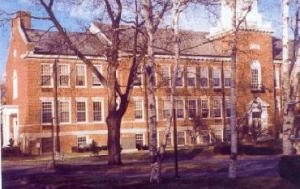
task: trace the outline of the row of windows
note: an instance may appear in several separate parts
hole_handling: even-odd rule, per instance
[[[196,67],[186,67],[186,87],[197,87],[197,80],[201,88],[209,88],[209,69],[206,67],[201,69],[199,74],[197,74]],[[70,87],[70,75],[71,73],[69,64],[59,64],[57,67],[58,86],[63,87]],[[53,71],[52,64],[41,64],[41,86],[46,87],[53,87]],[[75,67],[75,85],[79,87],[83,87],[87,86],[86,66],[82,64],[77,64]],[[161,67],[159,75],[161,76],[161,80],[157,85],[164,87],[171,87],[171,73],[170,66],[164,65]],[[220,88],[222,84],[221,79],[221,69],[217,68],[212,69],[211,79],[211,83],[214,88]],[[184,87],[184,74],[185,72],[184,67],[179,67],[176,80],[176,86],[180,87]],[[133,84],[135,86],[141,86],[143,83],[143,73],[140,67],[137,72],[136,78]],[[229,70],[224,70],[224,87],[230,87],[231,83],[231,75]],[[92,73],[92,86],[101,86],[99,79]],[[102,72],[102,65],[94,65],[101,74]]]
[[[222,102],[222,98],[220,97],[212,97],[210,101],[208,98],[198,99],[190,99],[186,100],[182,99],[176,99],[175,102],[175,108],[176,118],[182,119],[187,118],[191,118],[191,119],[196,117],[207,118],[211,117],[212,118],[220,118],[223,116],[222,109],[223,104]],[[138,100],[135,100],[134,103],[134,118],[137,120],[144,120],[144,104],[142,99]],[[172,109],[171,101],[169,100],[162,100],[162,118],[167,120],[170,116],[172,112],[171,107]],[[230,104],[229,97],[225,97],[225,110],[226,117],[230,117]]]
[[[175,99],[175,109],[176,117],[180,119],[189,118],[194,118],[197,116],[203,118],[221,118],[223,113],[222,112],[222,97],[212,97],[210,101],[208,98],[198,99],[190,99],[186,100],[182,99]],[[58,118],[60,123],[71,123],[71,105],[70,100],[58,100]],[[41,119],[43,124],[47,124],[52,123],[54,109],[53,108],[53,100],[41,100]],[[75,108],[76,114],[76,122],[80,123],[82,122],[84,123],[88,121],[88,107],[87,100],[76,100]],[[104,122],[104,107],[103,100],[92,100],[92,121],[97,122]],[[143,98],[139,99],[133,99],[134,107],[134,120],[145,120],[145,108]],[[170,100],[162,100],[162,119],[168,119],[172,113]],[[227,96],[225,102],[226,117],[230,117],[230,102]]]
[[[70,100],[59,100],[58,103],[58,118],[60,123],[70,123],[71,121],[71,105]],[[52,123],[52,121],[54,113],[54,104],[53,100],[42,100],[41,105],[41,120],[43,124],[47,124]],[[88,121],[87,104],[87,100],[76,100],[76,109],[75,107],[76,115],[76,122],[80,123],[81,122],[86,122]],[[97,122],[102,122],[104,121],[103,108],[103,101],[101,100],[93,100],[92,103],[92,121]]]
[[[70,87],[70,73],[71,75],[70,66],[67,64],[59,64],[57,67],[57,80],[58,86],[63,87]],[[52,64],[41,64],[41,75],[40,73],[41,81],[41,86],[44,87],[52,87],[53,85],[53,68]],[[75,68],[75,85],[79,87],[84,87],[87,85],[86,66],[81,64],[77,64]],[[100,81],[95,75],[96,74],[92,74],[92,86],[97,87],[101,86],[101,82]],[[102,66],[100,65],[95,65],[96,69],[101,73],[102,73]]]

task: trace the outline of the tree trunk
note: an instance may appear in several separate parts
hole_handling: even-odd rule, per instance
[[[229,168],[229,172],[228,174],[229,178],[233,178],[233,179],[237,177],[237,172],[236,168],[237,160],[238,139],[237,132],[237,125],[236,104],[236,99],[237,101],[236,92],[236,66],[237,46],[237,35],[236,14],[236,0],[234,0],[232,6],[233,15],[232,20],[232,31],[231,62],[231,77],[232,81],[231,86],[231,97],[230,95],[231,103],[231,115],[230,119],[231,133],[231,150]]]
[[[108,136],[107,140],[108,148],[108,164],[111,165],[120,165],[122,164],[121,159],[121,154],[120,135],[121,117],[116,114],[111,112],[108,116],[106,120],[108,129]]]
[[[289,5],[290,1],[288,0],[283,0],[283,36],[282,41],[283,45],[282,54],[282,58],[283,62],[282,67],[282,81],[283,101],[284,105],[283,118],[283,154],[286,155],[292,155],[294,154],[293,149],[293,145],[291,140],[291,136],[293,131],[294,113],[294,106],[291,101],[291,93],[290,72],[289,50],[288,42],[289,32]]]

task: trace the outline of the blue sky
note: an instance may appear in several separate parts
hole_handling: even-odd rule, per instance
[[[86,3],[83,7],[76,8],[66,7],[60,4],[56,6],[56,13],[59,18],[63,23],[67,23],[67,27],[71,28],[71,30],[79,30],[81,29],[78,23],[78,18],[82,18],[80,20],[85,22],[86,26],[90,23],[90,19],[91,13],[88,8],[90,3]],[[213,20],[210,16],[207,16],[208,11],[203,8],[199,9],[191,8],[183,15],[181,20],[181,24],[184,29],[188,29],[202,31],[207,31],[209,23]],[[275,30],[275,35],[280,35],[281,7],[280,9],[281,0],[259,0],[259,10],[263,15],[263,20],[272,22],[272,25]],[[37,15],[39,16],[45,14],[41,8],[36,5],[34,5],[28,0],[0,0],[0,9],[4,10],[7,12],[15,12],[21,10],[31,11],[33,15]],[[0,28],[0,75],[4,74],[7,55],[7,51],[9,38],[10,34],[10,23],[6,22],[3,26],[3,23]],[[49,27],[49,23],[44,21],[36,20],[32,21],[33,28],[45,29]]]

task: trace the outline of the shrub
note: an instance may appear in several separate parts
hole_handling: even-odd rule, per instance
[[[282,153],[282,152],[281,148],[275,147],[264,146],[246,145],[238,145],[238,152],[239,154],[254,155],[271,155],[278,154]],[[214,153],[221,154],[230,154],[230,144],[225,143],[221,143],[215,146],[214,147]]]
[[[286,179],[298,185],[300,185],[300,179],[299,181],[300,175],[300,156],[284,156],[280,159],[278,167],[278,171],[281,177]]]
[[[214,153],[221,154],[230,154],[230,145],[226,143],[219,143],[218,145],[214,146],[214,150],[213,148]]]
[[[10,157],[19,156],[21,155],[21,151],[19,147],[4,147],[3,149],[2,147],[1,154],[2,152],[2,157]]]

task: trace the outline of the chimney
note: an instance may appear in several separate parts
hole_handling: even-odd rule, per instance
[[[18,11],[16,14],[16,15],[12,22],[13,22],[13,25],[18,24],[20,23],[22,27],[27,28],[31,28],[31,14],[30,12],[22,11]]]

